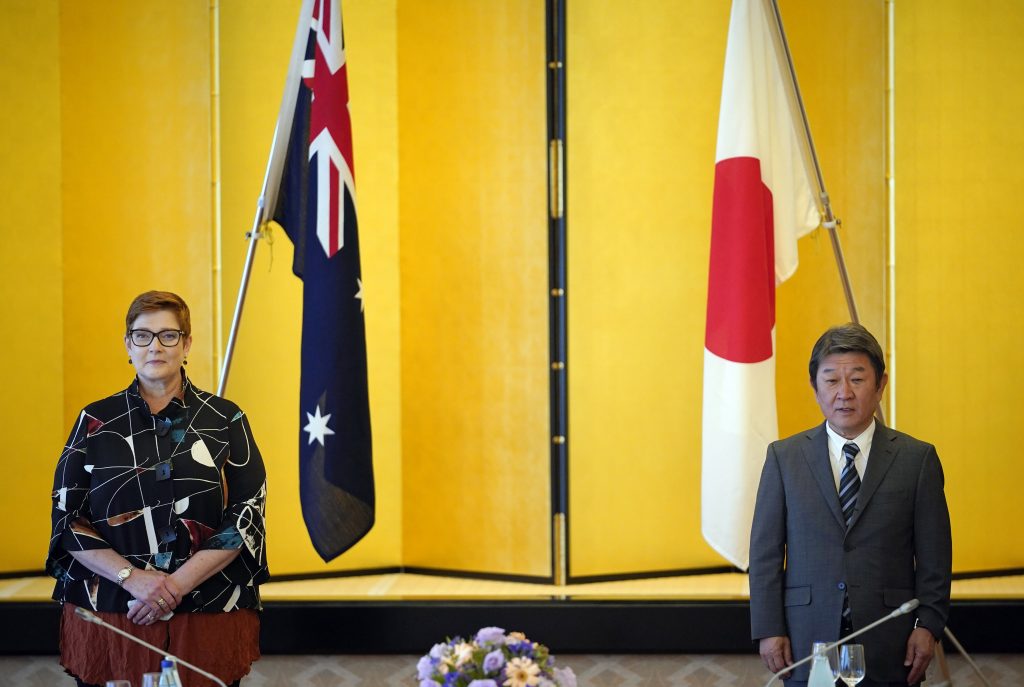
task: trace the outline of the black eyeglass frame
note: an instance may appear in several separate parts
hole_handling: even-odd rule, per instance
[[[167,347],[173,347],[177,346],[185,335],[184,330],[170,329],[165,329],[158,332],[153,332],[147,329],[130,329],[127,333],[127,337],[134,346],[141,347],[149,346],[155,338],[159,340],[161,345]],[[174,332],[177,335],[175,341],[171,343],[166,342],[162,339],[162,335]],[[150,337],[144,342],[135,341],[135,332],[147,333]]]

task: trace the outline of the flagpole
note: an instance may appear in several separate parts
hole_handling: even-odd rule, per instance
[[[852,322],[859,323],[859,317],[842,249],[836,228],[842,223],[834,215],[824,180],[797,77],[777,0],[770,0],[778,33],[785,56],[796,102],[800,113],[807,148],[814,171],[819,193],[819,199],[824,219],[822,223],[829,233],[845,297]]]
[[[263,227],[268,218],[272,218],[276,209],[277,197],[297,100],[302,67],[308,40],[314,0],[303,0],[301,8],[283,94],[261,191],[258,201],[252,228],[245,236],[249,242],[231,326],[225,351],[216,395],[222,395],[225,390],[230,369],[258,240],[265,237]]]
[[[838,234],[838,226],[842,223],[834,214],[826,187],[803,100],[777,0],[770,0],[780,41],[785,55],[794,95],[800,114],[808,153],[814,169],[816,182],[818,187],[822,213],[824,218],[822,224],[828,230],[851,322],[860,324],[860,320],[842,248]],[[881,423],[885,424],[884,411],[880,403],[875,413]]]

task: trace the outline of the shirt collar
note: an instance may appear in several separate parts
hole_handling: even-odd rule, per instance
[[[861,456],[866,457],[869,455],[871,446],[876,428],[876,421],[873,417],[870,425],[859,435],[852,439],[847,439],[833,430],[826,420],[825,424],[827,433],[832,450],[830,454],[838,458],[842,458],[842,447],[847,443],[851,441],[857,444]]]
[[[196,395],[196,391],[186,373],[184,369],[181,369],[182,383],[182,394],[183,400],[176,396],[171,399],[168,405],[173,405],[187,410],[190,404],[190,399]],[[142,397],[139,388],[139,381],[137,375],[126,390],[127,395],[131,397],[136,404],[148,408],[148,406]]]

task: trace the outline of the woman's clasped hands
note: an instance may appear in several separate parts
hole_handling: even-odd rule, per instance
[[[129,602],[128,619],[137,625],[151,625],[160,620],[168,620],[180,602],[183,595],[177,584],[165,573],[154,570],[146,570],[136,568],[124,583],[124,587],[134,598]]]

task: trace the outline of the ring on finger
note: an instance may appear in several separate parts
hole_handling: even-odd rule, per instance
[[[165,600],[161,597],[160,596],[157,600],[157,604],[162,608],[163,608],[167,605],[166,604]]]

